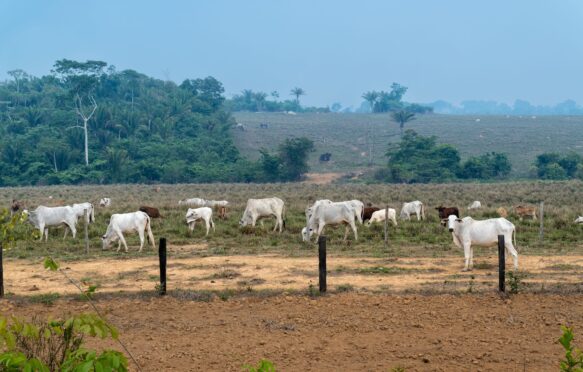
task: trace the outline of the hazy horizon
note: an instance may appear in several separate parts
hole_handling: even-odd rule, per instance
[[[577,41],[583,30],[583,3],[572,1],[553,3],[538,1],[492,2],[478,4],[461,1],[429,2],[342,1],[248,2],[219,1],[197,4],[186,1],[167,3],[119,2],[107,1],[80,4],[69,0],[46,2],[40,1],[0,2],[0,80],[8,79],[7,71],[19,68],[35,76],[48,74],[56,60],[65,58],[83,61],[90,59],[104,60],[119,70],[133,69],[157,78],[173,80],[178,83],[187,78],[214,76],[224,84],[227,97],[247,89],[269,92],[276,90],[282,99],[288,98],[290,89],[298,85],[307,91],[301,102],[307,105],[326,106],[336,102],[357,108],[360,104],[362,93],[369,90],[388,90],[393,81],[409,87],[405,100],[411,102],[429,102],[444,100],[457,104],[466,100],[494,101],[511,104],[517,99],[527,100],[534,105],[554,105],[569,99],[583,103],[583,91],[577,78],[583,59],[583,46]]]

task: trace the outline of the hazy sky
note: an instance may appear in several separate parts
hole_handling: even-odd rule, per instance
[[[115,65],[118,70],[130,68],[155,77],[179,81],[211,75],[223,82],[228,96],[247,88],[269,92],[277,89],[282,97],[289,97],[290,89],[298,85],[309,93],[301,101],[311,105],[325,105],[339,102],[346,106],[360,104],[362,93],[368,90],[387,90],[393,81],[409,87],[406,101],[426,102],[442,99],[454,102],[470,99],[493,100],[511,103],[518,98],[529,100],[534,104],[554,104],[569,98],[583,104],[583,0],[437,1],[322,1],[318,0],[270,1],[115,1],[1,0],[0,5],[0,80],[8,78],[6,71],[19,67],[36,76],[49,73],[55,61],[62,58],[79,60],[96,59]]]

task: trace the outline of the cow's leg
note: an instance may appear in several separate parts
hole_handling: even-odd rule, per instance
[[[397,224],[396,217],[392,217],[391,220],[393,225],[396,227],[398,226]]]
[[[128,247],[125,239],[121,231],[119,230],[117,230],[115,231],[119,238],[119,240],[122,244],[123,243],[125,250],[126,254],[128,251]],[[118,243],[118,248],[117,252],[119,252],[120,248],[119,241]]]
[[[208,236],[208,235],[210,228],[210,224],[208,218],[206,221],[205,219],[206,229],[206,235],[204,236]]]
[[[349,233],[349,225],[347,225],[349,224],[345,225],[345,232],[343,240],[345,242],[347,239],[347,237]]]
[[[464,269],[461,271],[469,271],[469,265],[471,250],[471,245],[467,243],[464,242],[463,245],[464,252],[465,264]]]
[[[321,234],[325,226],[325,224],[319,224],[317,233],[316,242],[318,241]]]
[[[63,240],[65,239],[68,233],[68,229],[69,230],[67,225],[65,225],[64,228],[64,235]]]
[[[49,230],[48,227],[45,227],[44,230],[45,242],[49,242],[48,241]]]
[[[354,222],[353,221],[350,225],[350,226],[352,229],[354,233],[355,241],[357,240],[357,230],[356,226]],[[348,226],[347,227],[348,229]]]
[[[77,237],[76,236],[76,228],[74,224],[70,224],[72,225],[66,225],[66,227],[68,226],[72,233],[73,238]]]
[[[470,252],[469,265],[469,269],[472,270],[473,268],[473,257],[474,249],[471,245],[470,248]]]
[[[536,212],[535,213],[534,212],[532,216],[534,221],[538,220],[537,219]]]
[[[508,255],[511,255],[513,259],[514,270],[518,270],[518,257],[517,252],[512,242],[512,235],[505,237],[505,245]]]
[[[212,215],[210,218],[210,223],[214,233],[215,232],[216,232],[215,224],[212,218]]]
[[[283,225],[283,220],[281,216],[277,216],[277,223],[279,226],[279,232],[282,233]]]
[[[143,247],[145,238],[144,231],[143,229],[138,229],[138,233],[140,241],[140,245],[139,252],[142,252]]]

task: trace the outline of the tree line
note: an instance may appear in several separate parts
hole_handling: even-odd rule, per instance
[[[265,175],[265,161],[252,162],[242,157],[233,142],[230,130],[236,123],[225,106],[224,87],[213,77],[186,79],[180,84],[153,78],[132,70],[117,71],[115,67],[102,61],[81,62],[64,59],[55,62],[50,75],[34,77],[22,70],[9,71],[10,79],[0,83],[0,186],[67,184],[95,183],[257,182],[264,180],[295,180],[302,177],[294,169],[304,172],[308,165],[299,165],[286,157],[286,151],[296,151],[295,142],[284,142],[278,153],[272,156],[278,161],[278,176]],[[299,94],[295,98],[299,106]]]

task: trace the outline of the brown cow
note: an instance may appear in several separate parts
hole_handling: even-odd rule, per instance
[[[458,217],[459,218],[461,218],[458,207],[447,207],[439,206],[434,209],[438,210],[440,220],[442,220],[447,219],[450,215],[454,215]]]
[[[535,207],[531,207],[519,205],[519,206],[514,207],[516,213],[519,217],[519,220],[522,221],[524,216],[528,216],[532,217],[533,220],[537,220],[536,212],[536,208]]]
[[[138,209],[141,211],[146,213],[151,218],[162,218],[162,217],[158,209],[153,207],[146,206],[142,206]]]
[[[379,208],[373,207],[370,206],[370,203],[368,203],[369,206],[364,208],[363,211],[363,222],[364,222],[371,219],[373,213],[376,211],[380,210]]]
[[[225,219],[227,219],[227,210],[225,206],[218,206],[216,207],[217,215],[218,217],[224,220]]]
[[[508,213],[506,209],[502,207],[499,207],[496,211],[500,217],[504,218],[508,217]]]
[[[18,212],[18,211],[23,209],[24,207],[23,203],[15,199],[13,199],[12,203],[10,208],[11,216]]]

